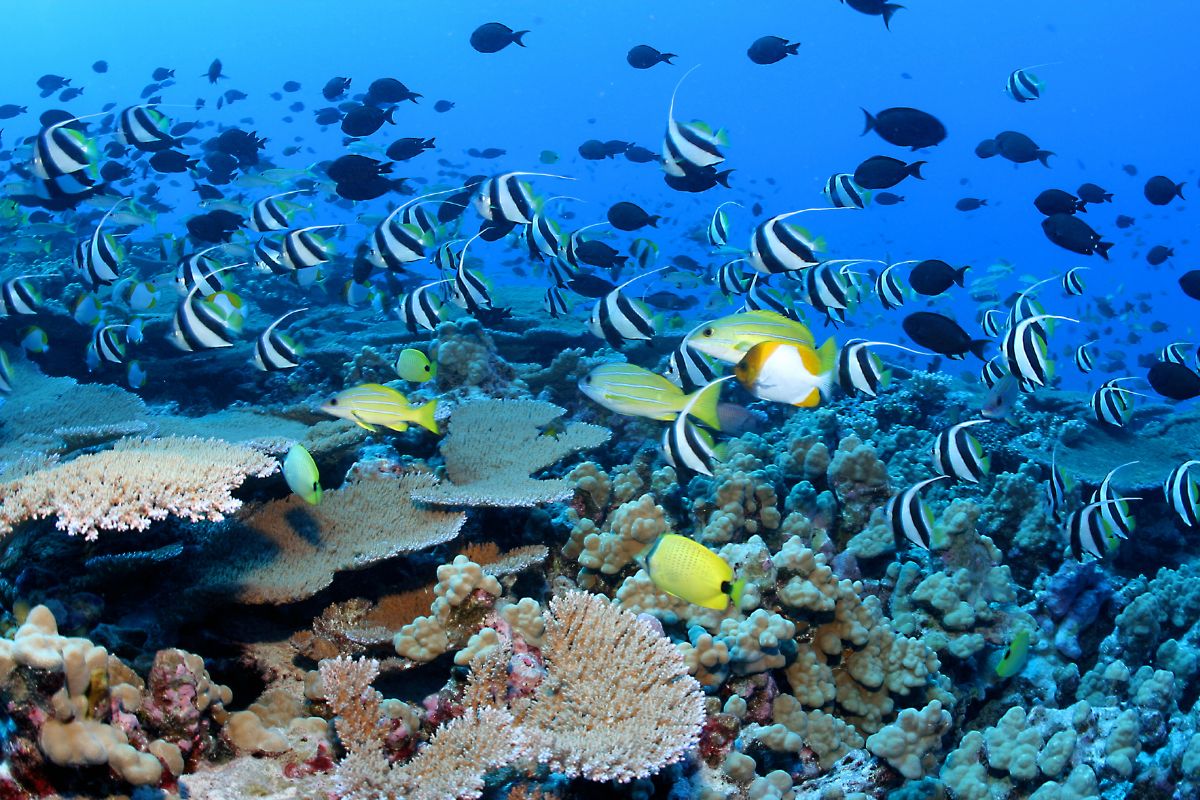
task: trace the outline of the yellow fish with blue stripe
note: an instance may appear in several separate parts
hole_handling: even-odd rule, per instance
[[[777,343],[815,348],[815,341],[811,332],[804,324],[777,312],[764,309],[733,314],[697,327],[687,340],[688,345],[698,351],[724,362],[735,364],[741,361],[754,346],[767,342]]]
[[[419,425],[436,434],[440,432],[434,417],[437,406],[437,399],[420,406],[412,406],[404,395],[392,388],[379,384],[369,383],[347,389],[333,397],[321,407],[322,411],[336,417],[352,420],[360,426],[373,432],[386,428],[400,432],[406,431],[410,423]]]
[[[744,589],[744,580],[734,580],[733,568],[719,555],[703,545],[687,537],[676,534],[663,534],[656,541],[644,557],[647,570],[654,584],[665,592],[695,605],[716,610],[725,610],[731,601],[737,606]]]

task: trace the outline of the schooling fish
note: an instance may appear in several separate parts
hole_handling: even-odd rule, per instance
[[[870,200],[870,192],[855,183],[853,175],[846,173],[839,173],[830,177],[823,188],[822,193],[834,208],[851,208],[864,209]]]
[[[290,489],[307,503],[314,505],[318,504],[322,497],[322,490],[318,468],[309,451],[297,442],[291,446],[286,455],[283,464],[283,474]]]
[[[1081,296],[1085,293],[1086,286],[1080,273],[1089,269],[1086,267],[1076,267],[1070,269],[1063,275],[1062,284],[1065,293],[1070,296]]]
[[[1100,513],[1109,529],[1119,538],[1126,539],[1131,535],[1136,525],[1136,521],[1129,508],[1128,501],[1141,499],[1131,497],[1127,498],[1120,496],[1112,486],[1112,478],[1120,469],[1139,463],[1138,461],[1131,461],[1114,468],[1108,472],[1100,485],[1093,494],[1090,503],[1101,503]]]
[[[939,476],[918,483],[903,492],[894,496],[887,505],[887,516],[896,540],[901,542],[901,536],[924,550],[931,549],[934,521],[933,512],[918,494],[926,486],[944,479],[947,476]]]
[[[908,164],[902,160],[877,154],[860,163],[852,175],[853,182],[864,189],[875,190],[890,189],[909,177],[924,180],[919,170],[928,162],[919,160]]]
[[[1173,400],[1180,401],[1187,400],[1200,396],[1200,375],[1181,361],[1160,360],[1154,363],[1150,368],[1147,379],[1156,393]]]
[[[723,251],[727,246],[729,235],[729,215],[722,209],[727,205],[735,205],[740,207],[740,204],[733,201],[726,201],[717,206],[713,213],[706,231],[706,237],[709,244],[713,247],[715,252]]]
[[[942,431],[935,440],[933,458],[935,468],[941,475],[976,484],[989,471],[990,459],[984,452],[978,440],[965,429],[969,427],[986,423],[989,419],[976,419],[956,424]]]
[[[695,414],[696,407],[702,403],[706,406],[717,403],[719,399],[719,387],[724,378],[707,385],[692,395],[671,424],[663,432],[662,447],[666,461],[678,471],[681,481],[685,481],[692,475],[712,476],[712,470],[718,459],[712,437],[691,423],[689,417]]]
[[[1145,395],[1122,387],[1118,385],[1119,381],[1136,379],[1133,377],[1111,379],[1103,383],[1091,396],[1089,404],[1096,420],[1102,424],[1114,427],[1123,427],[1127,422],[1132,412],[1132,405],[1131,396],[1138,396],[1145,397]]]
[[[797,55],[800,42],[790,42],[783,37],[768,35],[756,39],[747,50],[747,56],[753,63],[761,65],[768,65],[776,63],[791,55]]]
[[[301,308],[286,313],[274,320],[258,338],[255,345],[254,362],[259,370],[272,372],[292,369],[299,366],[298,358],[301,353],[301,347],[290,337],[277,331],[278,327],[292,316],[299,314],[309,309]]]
[[[635,46],[629,50],[626,57],[627,63],[636,69],[643,70],[648,69],[660,63],[673,64],[672,59],[679,57],[673,53],[664,53],[649,45],[642,44]]]
[[[440,432],[434,417],[438,403],[436,399],[419,406],[412,406],[401,392],[383,385],[367,383],[347,389],[334,396],[321,407],[322,411],[333,416],[354,421],[360,426],[372,432],[378,431],[381,427],[400,432],[406,431],[410,423],[418,425],[436,434]]]
[[[955,285],[962,287],[964,284],[965,272],[972,268],[968,265],[956,269],[944,261],[937,259],[928,259],[920,262],[914,267],[909,276],[909,284],[913,290],[920,294],[931,297],[940,295]]]
[[[1049,361],[1047,355],[1047,342],[1033,326],[1042,321],[1052,319],[1073,322],[1078,321],[1064,316],[1043,314],[1025,318],[1010,329],[1001,343],[1000,350],[1010,373],[1019,380],[1032,383],[1037,386],[1044,386],[1052,374],[1053,362]]]
[[[885,267],[876,278],[874,286],[875,292],[885,310],[893,310],[902,306],[905,302],[905,296],[904,287],[892,273],[899,264],[893,264]]]
[[[984,361],[983,351],[991,342],[987,339],[973,339],[951,318],[932,312],[921,311],[910,314],[903,320],[903,329],[914,342],[928,350],[944,355],[952,359],[963,359],[969,353]]]
[[[490,22],[481,25],[472,32],[469,41],[472,48],[481,53],[490,54],[498,52],[506,48],[511,44],[515,44],[521,47],[526,47],[522,39],[529,30],[514,31],[504,24],[497,22]]]
[[[1034,67],[1028,67],[1015,70],[1009,76],[1004,91],[1011,98],[1017,102],[1022,103],[1033,101],[1039,99],[1044,88],[1044,82],[1028,71]]]
[[[442,303],[432,291],[432,288],[449,282],[445,280],[439,280],[418,287],[401,298],[397,310],[399,316],[410,332],[415,332],[419,329],[434,331],[441,320]]]
[[[1069,544],[1073,557],[1081,564],[1084,560],[1084,554],[1087,553],[1101,560],[1111,548],[1112,537],[1107,524],[1099,512],[1101,508],[1107,501],[1102,501],[1088,504],[1068,516],[1067,521]]]
[[[1168,505],[1179,517],[1186,527],[1193,528],[1200,526],[1200,486],[1189,476],[1189,469],[1193,466],[1200,465],[1200,461],[1190,460],[1173,469],[1168,476],[1163,485],[1164,496]]]
[[[744,580],[735,580],[732,568],[722,557],[698,542],[677,534],[662,534],[645,556],[647,572],[656,586],[665,592],[695,605],[720,611],[725,610],[731,602],[737,607],[744,589]]]

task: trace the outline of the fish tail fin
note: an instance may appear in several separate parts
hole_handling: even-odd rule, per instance
[[[924,179],[920,172],[920,168],[928,162],[925,161],[916,161],[906,166],[906,173],[910,176],[923,181]]]
[[[1186,199],[1183,194],[1183,186],[1185,185],[1186,181],[1176,184],[1175,189],[1175,194],[1181,199]]]
[[[739,578],[732,583],[730,590],[730,596],[732,603],[735,607],[740,605],[740,601],[744,593],[746,585],[745,579]]]
[[[1035,153],[1037,158],[1042,164],[1042,165],[1049,168],[1048,158],[1056,153],[1046,150],[1039,150]]]
[[[1076,203],[1075,210],[1080,213],[1087,213],[1087,205],[1086,201],[1081,200]]]
[[[648,219],[648,225],[651,227],[658,228],[658,222],[663,218],[659,215],[651,215]]]
[[[395,124],[395,121],[393,117],[395,112],[396,106],[389,107],[384,116],[384,118],[388,123]]]
[[[530,32],[529,30],[523,30],[512,33],[512,41],[516,44],[521,47],[525,47],[523,40],[523,36]]]
[[[864,108],[862,110],[865,116],[864,130],[861,135],[865,135],[874,129],[876,124],[876,118]]]
[[[970,265],[966,265],[955,272],[954,281],[959,287],[964,287],[965,272],[971,268]]]
[[[985,349],[993,343],[988,339],[977,339],[971,341],[969,347],[968,346],[969,351],[982,361],[988,361],[984,355]]]
[[[882,15],[885,26],[886,29],[890,30],[890,22],[893,15],[899,10],[905,8],[902,5],[894,3],[885,3],[882,7]]]
[[[1095,244],[1095,252],[1105,260],[1109,260],[1108,252],[1113,245],[1111,242],[1102,242]]]
[[[679,54],[669,53],[661,53],[659,59],[661,63],[666,63],[669,65],[674,65],[672,59],[677,58]]]
[[[801,45],[800,41],[799,42],[791,43],[785,45],[785,51],[790,55],[798,55],[798,49]]]
[[[700,389],[696,393],[686,396],[684,406],[692,402],[691,415],[715,430],[721,430],[718,407],[720,396],[721,382],[714,382]]]
[[[1102,202],[1112,202],[1113,197],[1113,193],[1109,192],[1105,192],[1102,197]]]
[[[439,402],[435,399],[430,401],[416,409],[412,421],[417,424],[435,434],[440,434],[439,427],[435,419],[435,413]]]
[[[734,170],[733,169],[729,169],[717,173],[715,177],[718,183],[726,188],[731,188],[729,182],[729,177]]]
[[[831,375],[836,370],[838,358],[838,352],[837,345],[833,337],[829,337],[816,352],[819,360],[821,373]]]

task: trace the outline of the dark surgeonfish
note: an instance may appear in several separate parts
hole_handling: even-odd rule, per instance
[[[521,47],[525,47],[523,37],[529,30],[514,31],[506,25],[496,22],[489,22],[480,26],[473,31],[470,37],[470,45],[478,52],[488,54],[499,52],[514,43]]]
[[[874,130],[881,138],[889,143],[914,150],[937,145],[946,138],[947,133],[943,124],[934,116],[918,109],[906,107],[886,108],[874,116],[864,108],[865,124],[863,135]]]
[[[797,55],[800,42],[789,43],[787,39],[778,36],[768,35],[756,39],[747,50],[747,55],[752,62],[761,65],[768,65],[776,63],[791,55]]]
[[[903,330],[918,345],[952,359],[963,359],[969,352],[981,360],[986,360],[983,355],[984,349],[992,343],[987,339],[972,339],[955,320],[934,312],[920,311],[908,315],[903,322]]]
[[[677,54],[671,53],[664,53],[649,45],[641,44],[635,46],[629,50],[626,57],[627,63],[636,69],[643,70],[648,69],[660,63],[673,64],[672,59],[677,58]]]
[[[888,2],[884,0],[840,0],[846,5],[862,14],[882,17],[885,27],[890,30],[890,22],[894,14],[905,7],[898,3]]]

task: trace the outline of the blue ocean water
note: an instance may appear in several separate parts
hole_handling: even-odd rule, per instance
[[[240,662],[237,647],[323,631],[311,621],[336,604],[431,584],[456,554],[446,537],[421,556],[365,555],[374,571],[329,580],[310,592],[249,604],[250,634],[218,624],[231,606],[212,597],[189,597],[187,610],[167,614],[158,605],[171,588],[154,565],[193,555],[196,563],[215,563],[238,528],[203,512],[187,523],[164,512],[141,534],[100,529],[100,545],[56,531],[51,511],[30,512],[12,481],[108,452],[115,439],[155,434],[154,417],[194,416],[197,422],[163,424],[162,430],[236,440],[227,417],[205,417],[231,408],[271,414],[279,430],[244,438],[308,441],[327,491],[364,473],[431,472],[453,484],[452,457],[405,415],[402,427],[379,431],[363,411],[334,414],[328,397],[362,382],[395,381],[388,369],[402,347],[414,346],[439,361],[440,383],[396,383],[414,406],[437,400],[442,434],[454,409],[497,397],[539,397],[565,406],[564,416],[612,429],[610,442],[585,455],[564,443],[562,453],[518,476],[556,478],[590,457],[594,468],[616,479],[634,473],[671,528],[694,536],[736,569],[750,562],[754,533],[766,534],[766,562],[784,559],[787,537],[761,519],[729,536],[706,534],[723,488],[753,476],[782,513],[823,528],[832,503],[864,512],[823,540],[809,531],[803,543],[886,602],[885,624],[939,652],[917,699],[895,691],[896,708],[873,722],[840,695],[836,703],[815,703],[856,731],[862,763],[831,768],[807,739],[803,750],[763,746],[750,724],[785,724],[782,710],[739,712],[734,695],[749,698],[756,709],[787,690],[796,644],[763,654],[760,670],[718,618],[620,600],[623,582],[636,587],[633,556],[603,572],[569,551],[589,523],[603,535],[618,537],[620,490],[593,509],[584,473],[572,473],[572,501],[515,504],[522,511],[497,512],[502,503],[430,503],[463,514],[465,539],[550,548],[537,590],[464,578],[478,616],[454,630],[441,661],[409,686],[383,691],[417,705],[449,675],[453,685],[407,726],[411,745],[389,751],[402,764],[442,723],[462,718],[465,662],[456,673],[447,653],[465,649],[484,623],[500,629],[513,647],[505,603],[532,596],[545,607],[556,579],[658,619],[659,629],[686,651],[694,631],[723,632],[734,663],[704,687],[710,700],[699,750],[665,761],[632,786],[481,769],[487,797],[790,797],[768,793],[767,775],[786,772],[797,798],[821,796],[815,782],[843,774],[848,797],[979,797],[944,769],[949,752],[967,752],[970,731],[1005,730],[998,721],[1008,707],[1032,709],[1040,692],[1070,685],[1048,704],[1057,716],[1035,722],[1047,740],[1084,699],[1099,711],[1079,737],[1121,751],[1122,737],[1140,739],[1128,771],[1079,744],[1064,771],[1028,777],[1003,771],[994,752],[979,783],[1012,797],[1129,797],[1152,786],[1163,798],[1200,792],[1195,660],[1175,656],[1175,647],[1195,652],[1194,579],[1196,496],[1187,473],[1192,417],[1187,401],[1173,402],[1146,387],[1147,370],[1169,342],[1187,342],[1185,367],[1196,369],[1195,299],[1178,282],[1194,265],[1195,33],[1200,9],[1185,0],[1150,3],[1014,0],[985,6],[960,0],[910,0],[889,24],[837,1],[88,4],[66,0],[7,7],[1,103],[28,108],[0,122],[2,199],[14,199],[2,222],[9,245],[0,275],[9,312],[0,318],[5,363],[3,525],[20,544],[1,568],[6,635],[46,631],[42,605],[57,619],[61,633],[104,645],[146,674],[156,653],[177,645],[206,657],[212,680],[235,687],[229,709],[245,709],[277,675],[262,650]],[[979,636],[979,647],[946,650],[945,634],[893,599],[919,560],[932,595],[937,575],[982,568],[969,578],[978,585],[1001,581],[987,549],[900,558],[892,569],[847,541],[874,525],[897,525],[887,499],[934,474],[924,462],[935,435],[977,411],[980,360],[935,360],[878,350],[918,374],[904,373],[880,405],[821,392],[820,410],[791,415],[732,386],[725,399],[755,412],[756,422],[725,433],[714,463],[732,452],[738,475],[709,463],[688,481],[686,455],[672,452],[677,472],[665,473],[658,439],[680,408],[653,424],[598,410],[574,388],[589,366],[623,358],[659,370],[680,336],[699,324],[740,310],[714,288],[716,269],[747,247],[756,224],[796,209],[827,209],[822,189],[868,157],[924,160],[923,180],[908,178],[891,191],[904,201],[881,206],[875,197],[862,209],[811,212],[791,219],[823,240],[822,258],[861,260],[858,297],[845,321],[829,323],[800,299],[799,284],[771,279],[794,300],[818,341],[853,337],[929,349],[902,330],[902,319],[919,309],[955,318],[971,339],[979,339],[981,313],[995,307],[1006,314],[1015,294],[1034,282],[1048,280],[1037,299],[1046,312],[1078,319],[1053,326],[1045,345],[1057,375],[1016,428],[979,435],[995,463],[980,488],[934,486],[936,512],[954,500],[982,511],[978,533],[991,538],[1012,566],[1011,597],[984,597],[978,622],[955,631]],[[657,262],[620,271],[583,268],[616,284],[671,264],[670,270],[638,281],[631,297],[660,291],[695,299],[686,310],[662,309],[652,344],[610,348],[586,331],[594,299],[565,294],[574,311],[553,321],[541,309],[547,266],[527,257],[520,231],[500,242],[473,241],[474,268],[489,282],[495,307],[514,306],[515,321],[480,316],[500,345],[471,350],[480,334],[464,327],[405,333],[397,323],[397,303],[439,270],[426,260],[391,275],[377,264],[370,279],[380,293],[377,307],[349,308],[342,290],[374,225],[402,201],[506,172],[550,174],[527,177],[533,197],[571,196],[546,210],[567,232],[603,220],[611,205],[632,201],[663,221],[635,232],[595,232],[624,255],[639,237],[658,245]],[[202,184],[215,186],[228,206],[249,205],[269,194],[304,189],[295,224],[344,226],[328,237],[333,253],[313,286],[263,274],[228,285],[245,304],[245,330],[230,351],[177,353],[163,344],[181,296],[168,281],[146,327],[147,343],[123,342],[150,377],[144,387],[120,363],[88,364],[92,325],[72,315],[78,297],[94,291],[108,321],[122,325],[137,316],[108,289],[87,286],[72,262],[74,246],[88,236],[116,196],[160,209],[153,224],[126,226],[118,241],[136,260],[122,260],[118,277],[173,275],[176,264],[158,251],[167,241],[187,255],[214,243],[188,233],[187,221],[215,207],[198,196]],[[4,684],[15,731],[6,750],[15,798],[144,786],[175,793],[175,776],[136,781],[119,762],[56,755],[32,720],[49,708],[55,681],[0,647],[5,664],[16,662],[37,700],[16,699],[12,684]],[[1109,469],[1137,458],[1143,541],[1125,542],[1119,558],[1078,567],[1068,550],[1071,521],[1040,513],[1045,483],[1058,477],[1048,455],[1060,445],[1075,452],[1064,474],[1076,513],[1114,508],[1085,504]],[[29,171],[41,114],[90,117],[87,133],[106,161],[134,172],[94,194],[44,209]],[[621,140],[660,153],[674,91],[676,120],[700,120],[729,133],[718,169],[732,169],[728,185],[693,194],[672,190],[659,162],[634,163],[623,156],[589,161],[578,150],[588,140]],[[1091,181],[1114,195],[1111,203],[1092,203],[1076,216],[1113,244],[1107,257],[1069,252],[1046,238],[1033,199],[1048,188],[1071,192]],[[202,163],[181,173],[147,167],[150,155],[119,144],[108,116],[152,97],[170,125],[196,123],[179,135],[178,150]],[[378,198],[354,202],[333,192],[328,164],[352,152],[389,162],[383,150],[401,136],[436,140],[432,150],[390,167],[389,179],[407,179]],[[147,759],[148,740],[173,741],[187,755],[185,774],[284,747],[252,747],[212,714],[185,738],[143,720],[130,742]],[[970,267],[964,284],[932,298],[911,296],[901,310],[882,311],[872,281],[885,265],[936,258]],[[353,635],[295,646],[292,689],[336,655],[408,661],[385,679],[403,685],[413,659],[390,640],[414,624],[413,615],[363,646]],[[315,112],[357,102],[374,79],[396,77],[421,96],[394,104],[393,122],[362,138],[318,123]],[[52,416],[44,377],[123,387],[150,402],[145,417],[83,404],[41,431],[29,418]],[[295,373],[263,376],[250,364],[255,337],[285,311],[315,309],[292,333],[310,350]],[[912,106],[935,116],[948,132],[931,148],[902,148],[864,130],[864,112]],[[863,439],[873,449],[862,474],[838,476],[836,465],[801,478],[784,455],[809,435],[835,453],[840,442]],[[954,720],[922,722],[936,741],[907,762],[868,740],[935,701],[953,707]],[[1137,379],[1133,432],[1099,424],[1083,403],[1105,380]],[[207,156],[222,129],[251,131],[263,141],[258,167],[240,167],[218,182]],[[1179,595],[1182,612],[1142,642],[1117,620],[1126,606]],[[349,735],[339,727],[320,753],[296,747],[281,761],[307,765],[317,777],[348,774]],[[1002,131],[1021,131],[1054,155],[1019,165],[998,156],[982,159],[975,147]],[[282,480],[248,478],[248,466],[232,488],[253,514],[293,502]],[[1018,688],[997,680],[994,663],[1021,630],[1032,631],[1036,655]],[[339,417],[371,430],[371,438],[319,448],[291,426]],[[481,54],[468,45],[473,30],[491,20],[526,33],[522,46]],[[801,42],[797,53],[771,65],[752,64],[746,49],[761,35]],[[785,581],[761,580],[754,598],[793,631],[805,613],[792,613],[773,595]],[[481,222],[478,207],[438,230],[426,247],[469,239]],[[1040,98],[1023,104],[1004,93],[1006,81],[1020,67],[1044,81]],[[521,443],[496,438],[497,447],[538,452],[562,427],[552,412]],[[728,205],[730,253],[714,253],[703,233],[720,202]],[[625,62],[633,45],[646,44],[677,55],[673,62],[637,71]],[[1149,204],[1142,189],[1152,175],[1183,183],[1182,196],[1163,206]],[[376,510],[318,519],[306,532],[374,526]],[[27,317],[11,307],[21,277],[50,302]],[[58,712],[63,724],[120,726],[106,699],[105,711]],[[294,717],[331,719],[346,715],[299,693]],[[478,796],[464,783],[460,793],[355,793],[321,786],[327,797]],[[228,259],[251,260],[258,236],[241,221]],[[562,350],[582,346],[588,352],[560,374],[537,376]],[[38,78],[60,75],[83,93],[62,100],[63,87],[39,98]],[[1065,296],[1060,277],[1083,266],[1082,296]],[[1086,375],[1075,367],[1076,349],[1087,342],[1098,367]],[[352,79],[349,90],[334,101],[320,94],[335,75]],[[1095,546],[1112,556],[1119,535],[1108,521]],[[714,745],[713,728],[729,724],[737,744]],[[112,569],[117,583],[89,582],[87,572]],[[757,758],[758,768],[723,759],[731,750]],[[1147,263],[1157,245],[1173,249],[1163,264]],[[742,621],[756,606],[733,604],[727,614]],[[145,597],[131,596],[129,579],[148,580]],[[145,92],[158,67],[176,74]],[[48,352],[38,349],[31,325],[46,333]],[[970,211],[955,208],[965,197],[987,202]],[[511,693],[525,675],[510,662]],[[255,182],[263,168],[290,170]],[[1125,711],[1142,715],[1134,734]],[[221,79],[204,76],[219,58]]]

